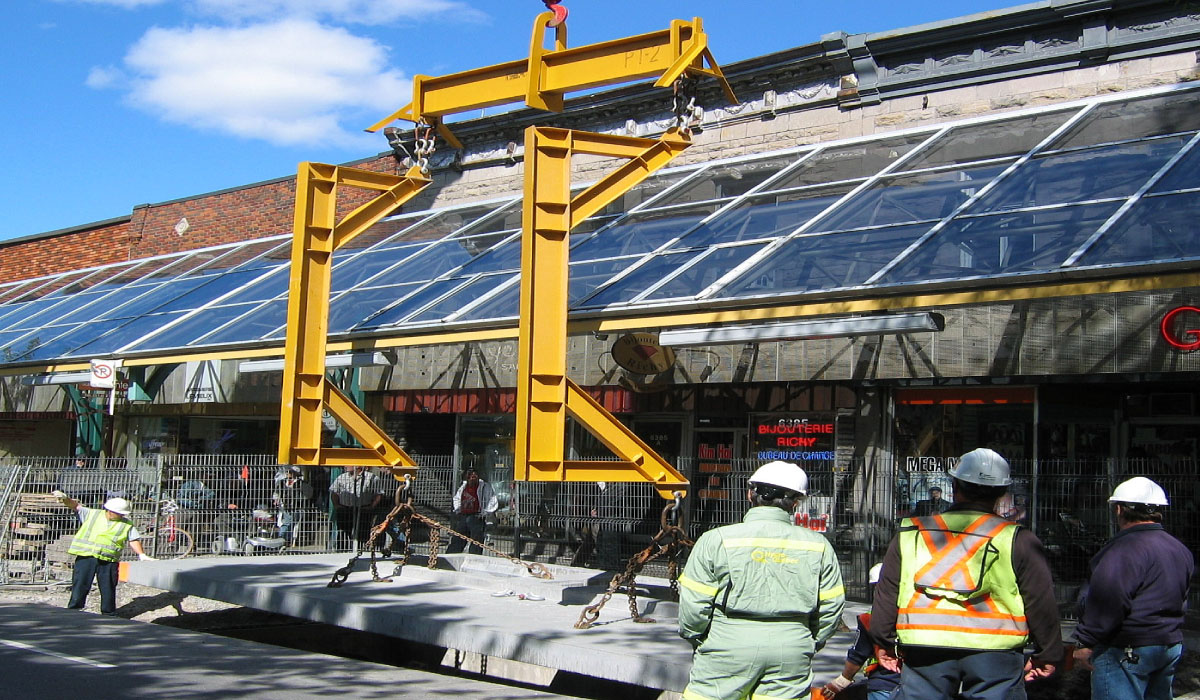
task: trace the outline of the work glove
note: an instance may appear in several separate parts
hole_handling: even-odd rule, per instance
[[[146,554],[143,553],[138,555],[139,561],[154,561],[157,559]]]
[[[66,493],[60,490],[55,490],[50,493],[53,497],[61,501],[66,500],[68,497]]]
[[[831,698],[837,695],[851,684],[852,680],[840,674],[838,677],[830,681],[824,686],[823,691],[824,697]]]

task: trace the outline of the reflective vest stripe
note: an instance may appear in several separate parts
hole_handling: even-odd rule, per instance
[[[844,596],[844,587],[839,585],[839,586],[823,591],[819,591],[818,598],[819,600],[824,601]]]
[[[681,574],[678,579],[678,583],[682,586],[690,590],[705,596],[715,598],[720,589],[701,583],[690,578],[685,574]]]
[[[723,547],[727,549],[764,547],[819,552],[823,551],[828,543],[782,538],[731,538],[723,541]]]
[[[916,572],[915,581],[918,586],[943,588],[949,590],[969,592],[977,589],[979,584],[971,578],[968,565],[979,549],[986,546],[1003,528],[1013,523],[998,518],[996,523],[986,516],[981,518],[961,533],[951,531],[941,515],[928,518],[917,518],[913,521],[933,555],[932,559],[923,567]],[[931,519],[938,529],[928,528]],[[989,526],[993,526],[984,533],[978,532]]]

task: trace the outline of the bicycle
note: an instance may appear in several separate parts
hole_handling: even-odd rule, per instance
[[[152,520],[148,522],[142,533],[144,539],[151,543],[151,556],[161,559],[176,559],[186,557],[194,551],[194,538],[189,531],[177,525],[177,513],[179,506],[173,499],[166,499],[159,502],[159,513],[163,523],[159,525]]]

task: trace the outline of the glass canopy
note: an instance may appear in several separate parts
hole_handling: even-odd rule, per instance
[[[632,313],[681,309],[717,301],[725,306],[800,299],[841,289],[867,294],[914,285],[949,288],[970,280],[1065,273],[1086,277],[1089,271],[1125,266],[1165,265],[1200,259],[1200,147],[1200,85],[1148,91],[667,170],[650,178],[572,232],[569,297],[572,311]],[[277,343],[285,336],[290,234],[276,237],[75,271],[0,285],[0,364],[38,364],[61,360],[155,354]],[[330,336],[394,335],[427,330],[510,325],[518,314],[521,200],[509,198],[388,217],[335,255],[330,306]]]

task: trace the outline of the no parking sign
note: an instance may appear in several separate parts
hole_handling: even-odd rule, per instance
[[[117,371],[117,362],[112,360],[103,360],[91,359],[90,363],[91,377],[89,381],[90,386],[96,388],[113,389],[115,386],[115,382]]]

